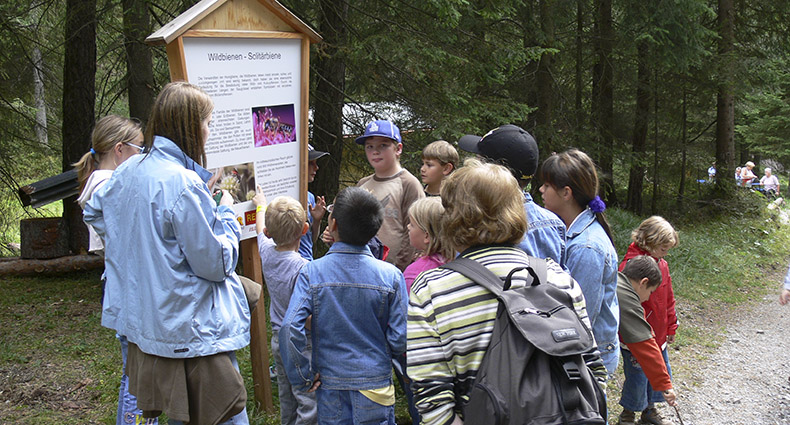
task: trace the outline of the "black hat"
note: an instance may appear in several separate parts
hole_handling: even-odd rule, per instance
[[[309,144],[308,145],[308,161],[311,161],[316,160],[326,155],[330,155],[328,152],[320,151],[315,150],[313,146]]]
[[[511,169],[518,179],[529,179],[535,174],[538,165],[539,153],[536,141],[527,131],[515,125],[508,124],[495,128],[482,137],[473,135],[467,135],[460,138],[457,145],[463,150],[481,155],[491,160],[500,161]]]

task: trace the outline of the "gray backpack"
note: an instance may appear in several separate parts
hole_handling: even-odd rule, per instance
[[[468,402],[462,406],[465,424],[474,425],[605,424],[607,415],[605,395],[582,357],[593,347],[594,341],[591,332],[581,321],[573,308],[572,298],[566,291],[546,283],[547,269],[545,260],[529,257],[529,262],[534,268],[526,266],[514,268],[508,275],[504,282],[492,272],[474,260],[460,257],[442,266],[460,273],[494,293],[499,301],[491,342],[484,356],[470,393]],[[531,275],[531,282],[520,288],[510,289],[513,274],[524,269]]]

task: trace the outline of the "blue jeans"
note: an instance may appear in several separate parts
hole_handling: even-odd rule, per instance
[[[664,397],[662,392],[653,390],[648,381],[641,367],[638,363],[633,355],[627,350],[621,350],[623,357],[623,368],[625,376],[621,397],[619,404],[625,409],[633,411],[642,411],[652,404],[665,401]],[[663,349],[662,355],[671,378],[671,370],[666,349]]]
[[[119,398],[116,421],[116,425],[120,425],[133,424],[158,425],[158,418],[143,419],[141,410],[137,408],[137,401],[136,397],[128,392],[128,377],[126,374],[126,367],[128,348],[128,341],[126,337],[116,334],[116,338],[119,340],[121,348],[123,368],[119,392]]]
[[[217,425],[249,425],[249,420],[247,415],[246,406],[242,411],[234,416],[228,420]],[[230,357],[233,365],[238,372],[239,368],[238,363],[236,357],[235,352],[231,351],[227,353]],[[184,425],[184,423],[180,421],[170,419],[168,421],[168,425]]]
[[[395,425],[394,406],[384,406],[374,402],[356,390],[330,390],[319,387],[317,391],[318,417],[318,425]]]
[[[407,398],[408,408],[409,413],[412,420],[412,425],[420,425],[421,418],[414,402],[413,393],[410,386],[411,384],[411,380],[397,369],[395,369],[395,374]],[[400,355],[396,361],[400,364],[400,368],[404,373],[407,369],[406,355]]]

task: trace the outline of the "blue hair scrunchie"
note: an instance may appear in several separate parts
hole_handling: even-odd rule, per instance
[[[599,196],[597,196],[591,200],[588,204],[592,212],[597,213],[602,213],[605,211],[606,207],[605,203],[603,202]]]
[[[92,155],[95,155],[96,154],[96,150],[95,152],[94,148],[91,147],[89,151]]]

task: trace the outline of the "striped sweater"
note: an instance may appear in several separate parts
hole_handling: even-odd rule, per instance
[[[460,405],[466,401],[491,338],[499,301],[491,292],[455,271],[439,268],[422,273],[415,281],[411,290],[408,315],[408,376],[413,382],[415,402],[425,424],[449,424],[460,410]],[[529,265],[525,252],[514,246],[486,246],[471,248],[460,255],[477,261],[503,279],[515,267]],[[568,291],[572,297],[575,310],[586,327],[591,328],[582,292],[577,283],[553,261],[549,259],[547,277],[549,283]],[[605,383],[606,373],[595,346],[584,358],[600,382]],[[512,287],[521,287],[529,278],[527,271],[523,270],[513,274]]]

